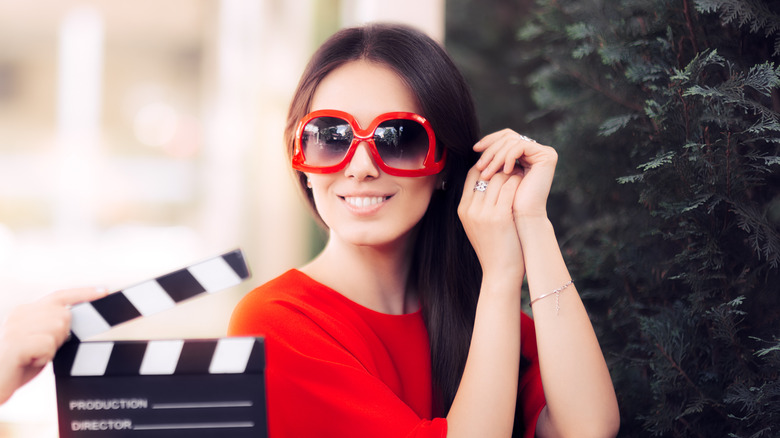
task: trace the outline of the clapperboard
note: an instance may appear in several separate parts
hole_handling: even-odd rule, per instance
[[[60,438],[96,437],[167,437],[267,437],[264,370],[265,366],[263,338],[236,338],[121,341],[82,341],[127,321],[167,310],[188,299],[237,285],[250,276],[241,251],[236,250],[110,294],[95,301],[72,306],[71,339],[60,348],[54,359]]]

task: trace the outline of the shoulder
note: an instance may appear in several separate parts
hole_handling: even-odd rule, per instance
[[[281,300],[297,300],[303,293],[312,289],[316,289],[319,284],[315,282],[298,270],[292,269],[256,288],[243,297],[239,303],[237,308],[253,307],[254,305]]]
[[[260,331],[279,318],[289,319],[291,313],[299,312],[309,306],[312,301],[311,297],[316,295],[319,284],[315,282],[297,270],[289,270],[283,274],[254,289],[241,299],[231,315],[229,331],[229,335],[257,335]]]
[[[370,327],[345,301],[337,292],[319,283],[297,270],[291,270],[253,290],[242,299],[233,311],[228,328],[228,336],[242,336],[265,337],[269,363],[272,355],[277,359],[273,362],[278,369],[279,364],[305,363],[314,358],[326,358],[337,363],[349,363],[356,366],[355,357],[371,357]]]
[[[250,309],[260,304],[278,299],[284,299],[290,290],[296,290],[303,285],[296,270],[289,270],[283,274],[257,287],[244,296],[239,302],[236,309]]]
[[[336,330],[335,325],[340,326],[355,319],[345,304],[343,298],[335,291],[317,282],[298,270],[290,270],[251,291],[238,303],[231,316],[228,334],[234,336],[278,335],[325,330],[330,331]]]

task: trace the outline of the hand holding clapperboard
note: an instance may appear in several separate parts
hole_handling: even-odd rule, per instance
[[[236,250],[119,291],[94,301],[72,306],[72,338],[61,347],[54,359],[60,437],[217,437],[267,437],[264,371],[265,362],[263,338],[226,338],[193,340],[81,341],[122,323],[169,309],[183,301],[205,293],[211,293],[239,284],[250,276],[242,251]]]

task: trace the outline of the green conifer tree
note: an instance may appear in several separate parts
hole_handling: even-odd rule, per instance
[[[536,107],[522,115],[514,126],[559,150],[560,161],[551,208],[557,213],[556,228],[570,268],[588,306],[612,372],[621,407],[622,421],[620,436],[729,437],[778,437],[780,428],[780,0],[538,0],[528,15],[516,17],[518,39],[508,53],[518,58],[518,76],[532,94]],[[505,90],[521,99],[522,88]]]

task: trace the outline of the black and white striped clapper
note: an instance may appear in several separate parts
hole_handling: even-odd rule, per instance
[[[109,295],[98,300],[73,307],[72,338],[61,347],[54,359],[60,437],[167,437],[267,437],[264,374],[265,362],[263,338],[186,339],[123,341],[81,341],[129,320],[165,310],[188,298],[234,286],[250,276],[240,249]]]
[[[94,301],[73,306],[72,310],[72,334],[81,341],[107,331],[113,327],[139,317],[144,317],[173,308],[180,302],[203,294],[216,292],[237,285],[250,276],[242,253],[239,249],[150,280],[132,286]]]

